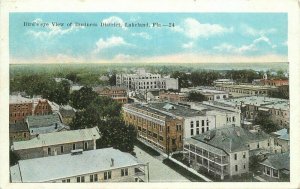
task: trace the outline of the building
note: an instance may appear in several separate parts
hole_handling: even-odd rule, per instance
[[[218,79],[213,82],[214,86],[219,85],[232,85],[236,83],[231,79]]]
[[[188,95],[185,93],[169,92],[163,92],[163,91],[159,93],[159,100],[162,101],[177,102],[184,102],[188,101]]]
[[[19,155],[20,159],[29,159],[50,156],[54,156],[64,154],[71,153],[72,150],[80,149],[87,150],[96,150],[96,140],[100,138],[100,135],[97,127],[94,128],[66,131],[42,134],[37,135],[36,137],[26,141],[13,142],[13,144],[11,148],[15,153]]]
[[[215,85],[217,90],[227,91],[231,95],[234,97],[247,96],[257,95],[258,96],[266,96],[273,91],[277,91],[277,87],[273,86],[261,86],[249,84],[242,84],[238,85],[234,84],[235,85],[229,84],[217,84]]]
[[[15,123],[9,124],[9,135],[10,141],[11,143],[15,141],[19,141],[28,140],[30,139],[30,134],[26,123],[22,122],[19,122]]]
[[[70,130],[69,126],[63,124],[60,116],[59,113],[52,113],[54,114],[45,115],[33,116],[29,116],[26,118],[26,122],[31,136],[34,137],[38,134],[43,134],[48,133],[61,131]]]
[[[290,173],[290,154],[289,152],[285,152],[285,153],[270,155],[267,159],[260,163],[263,174],[267,177],[268,181],[270,178],[270,181],[289,181]]]
[[[290,143],[289,128],[288,129],[284,128],[284,129],[279,130],[270,134],[275,137],[274,138],[275,145],[280,146],[281,146],[281,153],[286,152],[288,152],[290,150],[289,146],[290,148]]]
[[[212,103],[217,104],[221,106],[230,106],[234,108],[240,109],[242,113],[242,120],[246,119],[251,120],[252,120],[256,117],[259,112],[266,114],[266,116],[270,116],[271,120],[276,124],[283,128],[288,128],[289,126],[289,100],[284,99],[274,98],[259,96],[250,96],[248,97],[242,97],[223,100],[220,100],[216,102],[212,102]]]
[[[171,78],[167,77],[166,78],[162,78],[160,74],[156,74],[148,73],[143,69],[138,69],[136,73],[132,74],[117,74],[116,77],[116,85],[120,87],[122,86],[130,90],[134,90],[136,91],[140,90],[157,89],[163,89],[167,90],[172,89],[177,90],[178,88],[178,79]]]
[[[76,109],[75,109],[69,105],[63,105],[59,107],[59,112],[61,116],[62,122],[63,124],[68,125],[73,121],[71,120],[75,117],[76,111]]]
[[[31,99],[25,98],[21,96],[17,95],[16,96],[10,95],[9,100],[9,123],[25,122],[26,115],[27,116],[32,115],[33,113],[33,104]]]
[[[123,103],[127,103],[128,101],[127,91],[126,88],[122,87],[112,86],[107,86],[105,87],[94,87],[93,89],[97,94],[101,96],[105,96],[109,97],[118,102]]]
[[[264,79],[260,80],[260,84],[262,85],[273,86],[279,87],[277,86],[289,85],[289,80],[275,79]]]
[[[277,149],[274,145],[274,139],[265,133],[261,132],[252,133],[240,127],[225,127],[208,131],[199,135],[184,140],[184,150],[185,158],[187,158],[190,163],[192,168],[198,171],[203,172],[210,172],[214,174],[219,176],[222,180],[227,177],[231,177],[235,175],[241,175],[249,172],[249,161],[250,155],[252,150],[262,149],[267,151],[272,152]]]
[[[212,101],[225,99],[229,98],[229,93],[225,91],[217,90],[211,88],[205,87],[191,87],[189,88],[185,88],[181,89],[181,92],[188,93],[192,92],[196,92],[201,94],[205,96],[206,100],[209,101],[214,100]]]
[[[33,98],[33,115],[45,115],[50,114],[52,113],[52,109],[50,104],[49,103],[47,99],[37,98]]]
[[[129,153],[122,152],[116,149],[110,148],[100,149],[87,151],[77,150],[71,153],[57,156],[52,156],[25,160],[21,160],[14,166],[10,167],[10,178],[11,182],[16,183],[20,182],[25,183],[34,183],[47,182],[56,183],[103,182],[136,182],[147,181],[145,177],[146,164],[141,162]]]

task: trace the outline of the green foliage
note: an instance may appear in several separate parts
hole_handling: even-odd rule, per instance
[[[239,83],[251,83],[254,79],[258,79],[262,78],[263,74],[263,72],[257,72],[253,70],[229,70],[231,71],[227,71],[225,75],[226,78],[230,78],[234,80]]]
[[[96,92],[93,91],[91,87],[82,87],[80,90],[76,91],[75,91],[71,94],[70,99],[72,103],[72,106],[76,109],[84,109],[89,106],[92,101],[98,96]]]
[[[285,86],[280,86],[277,90],[273,91],[270,91],[269,96],[275,98],[289,99],[289,86],[287,85]]]
[[[111,86],[115,86],[116,84],[116,74],[114,74],[110,77],[109,78],[109,85]]]
[[[278,130],[279,130],[280,127],[272,121],[269,114],[267,113],[259,112],[256,116],[254,120],[254,124],[256,124],[260,125],[261,128],[264,132],[269,133],[274,132]]]
[[[201,102],[206,100],[206,98],[203,94],[196,92],[190,92],[188,96],[188,101],[195,102]]]

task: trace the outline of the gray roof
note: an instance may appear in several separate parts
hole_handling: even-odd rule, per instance
[[[9,104],[17,104],[28,103],[32,103],[32,99],[25,98],[19,95],[10,95],[9,98]]]
[[[28,126],[29,129],[37,127],[47,127],[56,123],[62,123],[60,118],[58,114],[56,113],[52,113],[54,114],[45,115],[31,116],[27,116],[27,119],[26,119]]]
[[[10,167],[10,171],[12,182],[45,182],[57,179],[60,179],[80,175],[98,172],[115,169],[119,168],[132,166],[141,165],[137,158],[128,153],[124,153],[119,150],[111,148],[104,148],[95,150],[85,151],[81,154],[75,155],[67,154],[63,155],[51,156],[40,158],[30,159],[24,160],[20,160],[17,165]],[[111,161],[113,159],[114,164],[115,165],[111,166]]]
[[[278,170],[284,169],[289,170],[290,170],[290,153],[288,152],[284,152],[286,153],[276,154],[269,156],[268,157],[266,160],[261,163],[260,164],[277,169]]]
[[[44,146],[49,146],[62,144],[75,142],[92,140],[95,139],[99,139],[100,137],[99,131],[97,127],[92,128],[76,130],[65,131],[57,132],[42,134],[38,135],[38,137],[33,138],[29,140],[25,141],[14,142],[13,145],[13,150],[21,150],[25,149],[36,148]]]
[[[216,129],[211,130],[199,135],[192,137],[192,139],[196,140],[202,143],[205,143],[212,146],[217,148],[222,149],[228,153],[232,152],[241,151],[249,149],[248,144],[252,142],[259,141],[261,141],[269,138],[270,136],[267,134],[261,131],[256,133],[252,133],[247,130],[240,127],[229,126]]]
[[[10,133],[21,132],[29,132],[28,128],[26,123],[22,122],[16,122],[18,123],[9,124],[9,131]]]
[[[30,134],[33,135],[49,133],[56,132],[64,130],[70,130],[70,127],[66,125],[65,125],[62,123],[54,123],[54,124],[46,126],[40,127],[31,127],[30,130]]]

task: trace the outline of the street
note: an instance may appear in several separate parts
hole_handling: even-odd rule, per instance
[[[136,146],[134,150],[138,159],[143,162],[149,162],[150,178],[150,182],[189,182],[189,180],[184,177],[164,164],[163,165],[162,160],[164,159],[162,156],[154,157],[150,155],[141,149]]]

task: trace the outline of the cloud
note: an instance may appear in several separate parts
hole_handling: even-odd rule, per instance
[[[108,24],[119,23],[121,25],[122,29],[127,30],[127,27],[126,29],[125,24],[123,20],[119,17],[115,16],[111,16],[111,17],[104,19],[100,22]]]
[[[175,26],[173,30],[173,31],[183,33],[186,37],[194,39],[201,38],[207,38],[211,36],[220,35],[225,34],[223,33],[228,33],[233,31],[233,28],[227,28],[217,24],[201,23],[197,20],[193,18],[186,18],[184,21],[182,26]]]
[[[242,31],[243,33],[250,36],[266,36],[264,35],[275,33],[277,30],[275,28],[263,29],[256,29],[245,24],[243,24],[241,25]]]
[[[139,37],[149,40],[152,38],[148,33],[144,32],[139,32],[141,33],[132,33],[131,35],[135,37]]]
[[[49,38],[57,36],[61,36],[69,33],[77,31],[84,28],[83,26],[79,26],[71,25],[73,26],[66,28],[68,29],[63,29],[63,27],[59,26],[55,26],[51,24],[53,23],[49,23],[49,26],[46,26],[45,29],[47,31],[42,31],[30,30],[29,29],[28,34],[33,36],[36,38],[44,39],[45,38]],[[43,23],[43,20],[39,18],[38,18],[33,21],[34,22],[39,24]]]
[[[252,43],[245,45],[240,46],[238,47],[227,43],[223,43],[220,45],[213,47],[213,49],[218,51],[221,52],[232,53],[236,53],[241,54],[249,52],[257,51],[259,50],[258,45],[259,44],[264,43],[271,47],[273,49],[277,47],[277,45],[273,44],[272,43],[269,38],[263,36],[253,40]]]
[[[182,48],[186,49],[190,49],[194,47],[194,42],[189,42],[184,44],[183,43]]]
[[[96,43],[96,50],[95,48],[94,53],[97,53],[105,49],[107,49],[120,46],[133,46],[132,44],[128,43],[121,37],[116,36],[112,36],[112,37],[106,39],[100,38]]]

